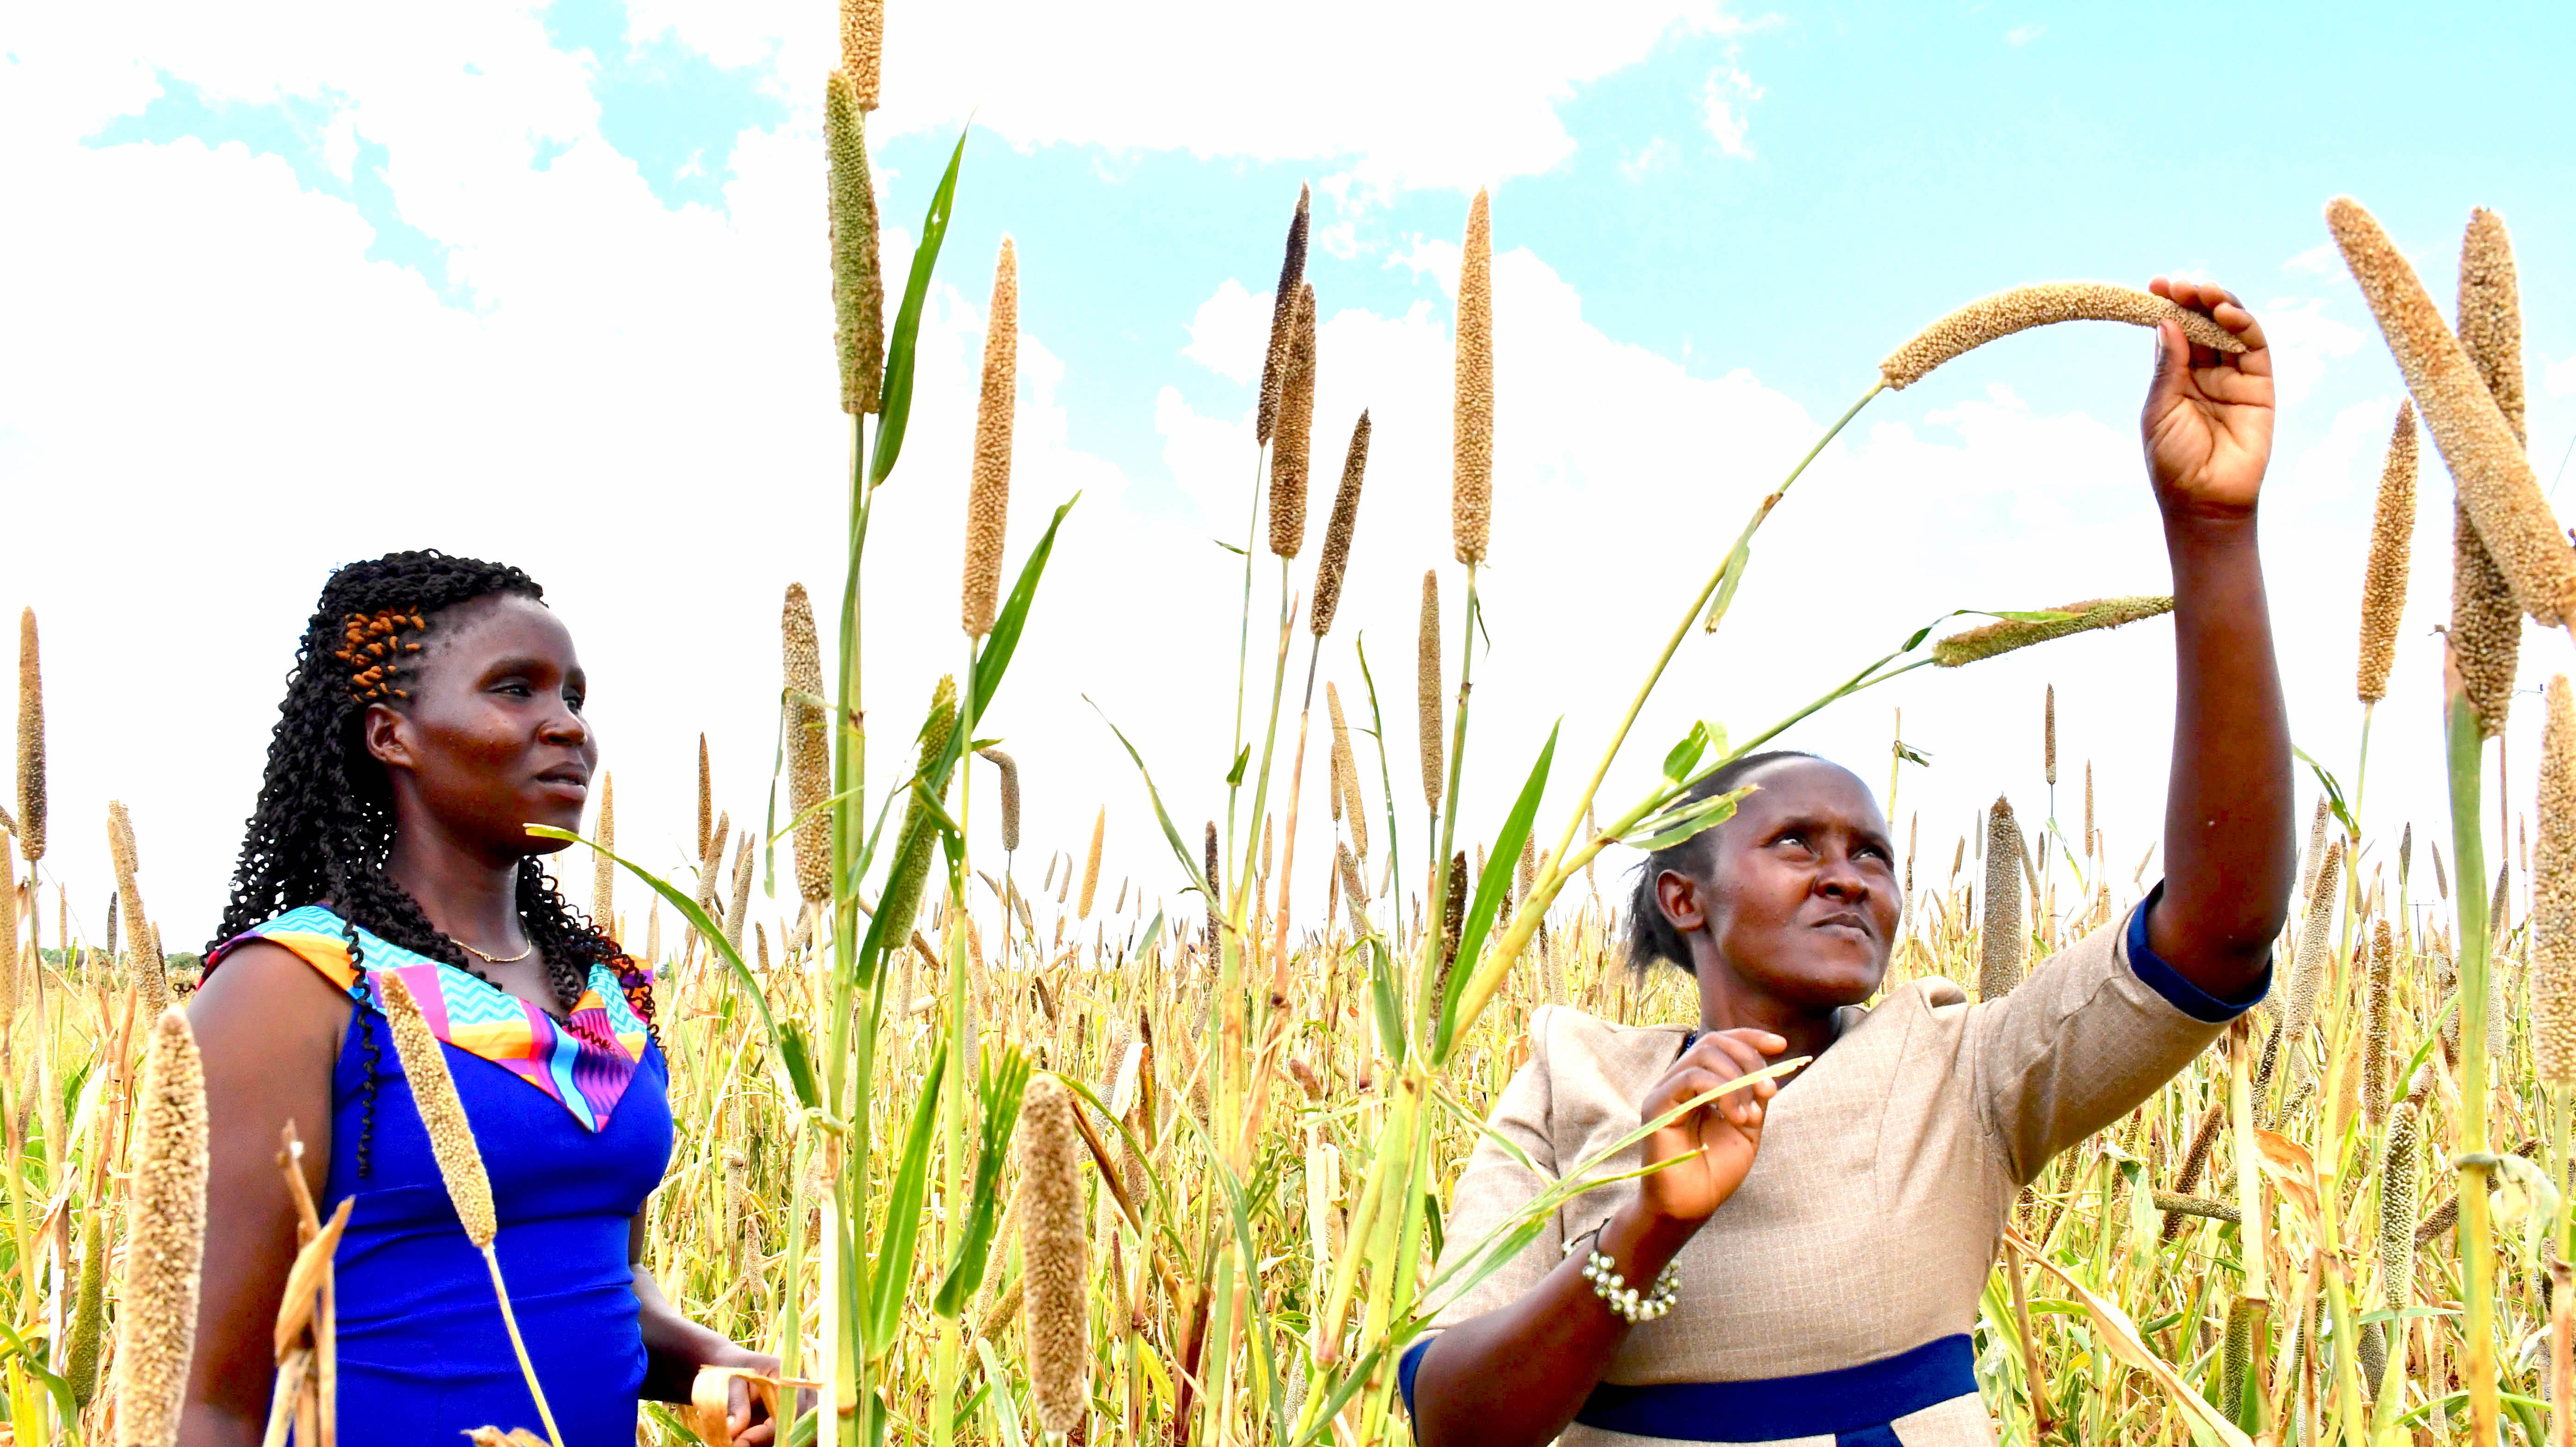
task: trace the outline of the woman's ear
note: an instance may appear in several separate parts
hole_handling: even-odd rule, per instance
[[[383,703],[372,703],[361,721],[362,739],[369,753],[386,767],[408,767],[413,764],[408,745],[406,721],[396,710]]]
[[[1704,929],[1707,924],[1707,913],[1699,882],[1681,872],[1667,869],[1657,875],[1654,886],[1656,900],[1665,917],[1678,933],[1687,934]]]

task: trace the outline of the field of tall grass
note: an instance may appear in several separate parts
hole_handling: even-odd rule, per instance
[[[647,1264],[685,1312],[783,1359],[778,1401],[816,1393],[787,1440],[845,1443],[1378,1443],[1405,1438],[1392,1363],[1437,1306],[1526,1241],[1561,1189],[1495,1239],[1448,1239],[1443,1205],[1542,1003],[1632,1022],[1691,1016],[1685,980],[1629,970],[1599,852],[1676,841],[1724,820],[1734,796],[1689,800],[1690,785],[1807,716],[1920,666],[1952,667],[2162,612],[2170,599],[2116,598],[1923,626],[1813,703],[1747,738],[1702,723],[1678,741],[1627,736],[1675,654],[1724,623],[1762,524],[1816,454],[1871,400],[2000,335],[2065,320],[2153,324],[2176,309],[2146,294],[2089,282],[2023,288],[1970,304],[1898,348],[1687,597],[1621,725],[1604,739],[1550,739],[1535,760],[1472,754],[1473,662],[1492,488],[1491,212],[1475,197],[1459,263],[1452,558],[1426,574],[1413,686],[1325,649],[1366,482],[1367,419],[1350,438],[1329,512],[1312,531],[1314,314],[1302,197],[1291,221],[1247,487],[1233,772],[1222,820],[1171,819],[1141,754],[1118,807],[1151,814],[1171,854],[1161,880],[1102,879],[1101,840],[1020,840],[1017,765],[976,727],[1001,691],[1064,514],[1009,532],[1017,261],[1007,240],[995,268],[960,591],[958,667],[911,726],[887,728],[921,701],[866,698],[860,590],[873,498],[901,460],[917,327],[963,167],[963,139],[929,203],[908,277],[880,276],[865,123],[876,96],[882,13],[852,0],[825,103],[833,279],[848,445],[846,576],[783,600],[778,763],[757,818],[720,812],[701,758],[697,867],[664,876],[617,858],[612,802],[559,868],[594,866],[592,908],[658,975],[678,1150],[651,1206]],[[2576,701],[2553,681],[2538,799],[2485,793],[2526,615],[2553,627],[2576,615],[2576,563],[2522,456],[2519,305],[2502,222],[2481,211],[2469,227],[2457,323],[2447,324],[2365,211],[2338,200],[2328,219],[2409,383],[2381,482],[2354,708],[2378,706],[2409,572],[2420,412],[2459,495],[2446,758],[2368,758],[2314,769],[2319,802],[2270,1000],[2135,1113],[2050,1165],[2017,1206],[1974,1326],[1978,1380],[2004,1443],[2568,1442],[2572,1218],[2566,1182],[2576,1022]],[[14,1442],[172,1443],[202,1243],[205,1103],[173,975],[134,876],[138,842],[120,804],[45,797],[44,709],[36,616],[22,617],[17,769],[1,942],[0,1410]],[[1939,973],[1989,993],[2144,895],[2148,844],[2097,829],[2088,765],[2081,817],[1995,810],[1978,836],[1905,843],[1906,923],[1889,983]],[[330,1223],[315,1212],[279,1325],[276,1430],[331,1441]],[[121,889],[107,929],[84,938],[43,867],[49,809],[108,810]],[[2370,771],[2439,769],[2452,790],[2448,838],[2395,837],[2366,809]],[[650,1405],[643,1441],[723,1441],[721,1414]],[[1664,748],[1659,781],[1638,798],[1600,797],[1614,758]],[[1493,836],[1469,839],[1455,823],[1465,791],[1513,801]],[[1299,848],[1333,856],[1326,898],[1289,898]],[[454,1139],[442,1160],[469,1224],[480,1166]],[[965,823],[992,810],[1005,852],[969,857]],[[455,1424],[543,1442],[530,1421]],[[1330,763],[1304,776],[1311,732]]]

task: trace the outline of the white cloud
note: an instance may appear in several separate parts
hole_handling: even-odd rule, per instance
[[[1576,24],[1561,7],[1445,0],[1392,7],[1363,0],[1324,0],[1297,10],[1145,0],[1108,24],[1094,9],[1023,3],[889,6],[884,127],[951,129],[969,114],[1019,143],[1078,142],[1182,150],[1195,154],[1355,162],[1371,183],[1461,188],[1549,168],[1575,146],[1555,112],[1580,86],[1638,61],[1671,36],[1730,32],[1739,27],[1720,0],[1609,0],[1587,7]],[[687,34],[700,25],[777,25],[788,74],[819,73],[831,63],[828,10],[795,4],[796,22],[735,19],[733,0],[688,0],[671,8]]]
[[[2576,395],[2576,353],[2566,358],[2543,360],[2545,390],[2552,398]]]
[[[1747,138],[1750,121],[1747,109],[1764,94],[1739,63],[1739,47],[1729,46],[1726,60],[1711,70],[1704,83],[1701,100],[1704,125],[1724,154],[1748,159],[1754,152]]]
[[[1620,174],[1632,181],[1638,181],[1656,173],[1669,170],[1679,163],[1679,149],[1666,137],[1659,135],[1652,138],[1642,147],[1619,162]]]
[[[2045,33],[2047,26],[2043,24],[2026,24],[2007,31],[2003,38],[2007,44],[2016,48],[2024,47]]]
[[[1229,277],[1200,305],[1188,327],[1191,341],[1181,349],[1181,355],[1240,385],[1257,379],[1263,368],[1276,295],[1252,296],[1236,279]]]

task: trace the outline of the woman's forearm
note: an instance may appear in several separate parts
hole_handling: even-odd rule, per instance
[[[644,1399],[675,1402],[688,1400],[698,1370],[722,1356],[733,1344],[720,1334],[689,1320],[661,1292],[648,1270],[639,1262],[631,1266],[639,1308],[639,1325],[647,1356],[647,1376],[640,1393]]]
[[[2183,977],[2219,998],[2238,998],[2258,978],[2283,921],[2294,870],[2290,748],[2253,515],[2211,518],[2176,509],[2165,520],[2175,593],[2176,711],[2165,833],[2165,893],[2148,923],[2150,944]]]
[[[1577,1252],[1515,1302],[1443,1331],[1430,1346],[1417,1371],[1413,1401],[1415,1436],[1422,1447],[1538,1447],[1553,1440],[1573,1418],[1613,1360],[1630,1329],[1582,1277],[1583,1253]],[[1597,1248],[1618,1264],[1621,1275],[1642,1291],[1684,1245],[1693,1227],[1650,1221],[1631,1203],[1602,1228]]]

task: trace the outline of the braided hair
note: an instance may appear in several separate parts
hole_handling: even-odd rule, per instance
[[[1655,884],[1665,871],[1694,872],[1708,865],[1717,830],[1710,828],[1648,856],[1640,866],[1629,912],[1627,948],[1629,964],[1642,977],[1657,961],[1666,961],[1693,975],[1696,969],[1680,931],[1664,913]],[[1755,753],[1729,762],[1693,785],[1687,792],[1688,799],[1704,799],[1733,790],[1758,769],[1784,759],[1816,757],[1799,750],[1774,750]]]
[[[359,929],[500,986],[427,918],[417,901],[384,871],[395,829],[390,779],[363,742],[362,725],[370,704],[408,699],[423,642],[449,608],[479,599],[507,595],[542,601],[542,587],[516,567],[417,549],[345,565],[330,575],[304,634],[272,737],[261,790],[239,854],[227,908],[207,956],[285,910],[325,902],[343,921],[368,1068],[357,1167],[366,1176],[381,1049],[367,1011]],[[518,870],[516,907],[529,937],[541,952],[558,1008],[572,1010],[585,992],[592,965],[609,964],[652,1038],[658,1043],[649,990],[613,938],[567,904],[533,855]]]

